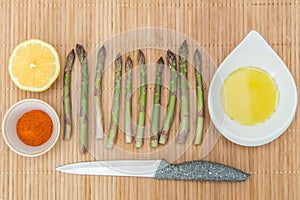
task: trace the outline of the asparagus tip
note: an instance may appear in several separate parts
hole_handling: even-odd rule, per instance
[[[106,49],[104,45],[102,45],[100,49],[101,51],[106,52]]]
[[[78,44],[76,44],[76,52],[80,60],[83,61],[83,59],[87,56],[86,52],[83,47],[82,45]]]
[[[142,51],[139,49],[138,54],[138,61],[140,65],[143,64],[145,64],[145,57]]]
[[[172,63],[176,62],[176,58],[174,53],[170,50],[168,50],[167,53],[167,60],[169,64]]]
[[[197,49],[194,54],[194,63],[196,68],[200,68],[201,66],[201,56],[199,50]]]
[[[72,68],[75,58],[75,52],[73,48],[68,54],[67,57],[66,65],[65,70],[65,72],[70,72]]]
[[[119,52],[116,57],[116,59],[118,59],[122,56],[121,55]]]
[[[179,55],[184,58],[187,58],[188,54],[188,51],[187,42],[185,39],[184,41],[179,49]]]
[[[164,65],[164,62],[162,57],[161,56],[157,62],[157,64],[162,65]]]
[[[131,70],[129,69],[133,68],[133,64],[132,60],[130,56],[128,56],[126,62],[126,71]]]
[[[120,53],[118,53],[116,57],[116,60],[115,61],[117,65],[121,65],[122,63],[122,57]]]
[[[98,54],[97,56],[98,60],[105,60],[102,58],[106,57],[106,49],[104,45],[99,49]]]
[[[75,57],[75,52],[73,48],[69,53],[67,57],[68,62],[69,60],[73,60]]]

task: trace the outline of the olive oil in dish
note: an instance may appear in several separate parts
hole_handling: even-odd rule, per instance
[[[231,73],[224,81],[221,91],[221,100],[223,108],[227,116],[236,122],[243,125],[250,126],[258,124],[263,122],[269,119],[276,109],[279,99],[279,92],[276,84],[273,78],[265,71],[255,67],[242,67]]]

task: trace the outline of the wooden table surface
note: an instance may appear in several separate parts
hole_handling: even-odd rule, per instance
[[[8,108],[21,99],[32,98],[42,99],[52,105],[62,119],[62,95],[63,73],[61,73],[57,81],[47,91],[40,93],[25,92],[18,89],[9,78],[7,67],[9,57],[14,47],[22,41],[31,38],[38,38],[53,44],[61,57],[61,70],[63,70],[66,54],[78,43],[84,45],[89,52],[96,48],[102,42],[120,33],[138,28],[157,27],[182,33],[193,40],[209,54],[214,63],[218,66],[243,38],[253,29],[259,31],[287,65],[295,80],[298,89],[300,79],[300,0],[283,1],[279,0],[233,0],[229,1],[213,0],[189,0],[185,1],[175,0],[167,1],[141,0],[83,1],[77,0],[14,0],[8,1],[0,0],[0,53],[1,115],[2,119]],[[269,144],[258,147],[244,147],[233,144],[221,136],[212,150],[204,159],[230,165],[250,173],[251,177],[246,182],[234,183],[195,182],[158,180],[142,178],[77,176],[59,173],[54,170],[56,166],[81,161],[87,161],[105,158],[100,156],[96,157],[89,153],[83,155],[79,153],[78,132],[75,127],[70,141],[63,141],[61,136],[53,149],[45,155],[34,158],[22,157],[12,152],[6,145],[1,135],[0,140],[0,200],[17,199],[203,199],[300,199],[300,113],[298,108],[292,124],[283,135]],[[107,133],[111,103],[113,72],[108,70],[104,83],[105,127]],[[202,148],[191,145],[181,156],[176,157],[174,163],[197,159]],[[152,151],[146,141],[141,151],[135,150],[133,146],[125,146],[136,154],[143,152],[148,153]],[[158,53],[147,52],[148,60],[155,61]],[[114,155],[115,147],[107,158],[123,158],[121,153]],[[123,137],[119,136],[117,143],[122,147]],[[78,74],[79,64],[77,60],[74,67]],[[72,83],[76,95],[76,77]],[[137,93],[132,101],[137,105]],[[125,54],[135,56],[136,51]],[[152,98],[149,98],[148,106],[151,105]],[[136,116],[135,105],[132,114]],[[164,97],[163,104],[168,103]],[[178,129],[176,124],[172,130]],[[172,150],[168,153],[172,158]],[[189,72],[189,78],[194,74]],[[178,124],[178,112],[176,118]]]

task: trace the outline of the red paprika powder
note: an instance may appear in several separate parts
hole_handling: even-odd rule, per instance
[[[51,118],[44,112],[40,110],[34,110],[27,112],[23,115],[21,117],[17,122],[17,133],[20,140],[24,143],[31,146],[38,146],[43,144],[48,141],[52,134],[53,128],[53,124]]]

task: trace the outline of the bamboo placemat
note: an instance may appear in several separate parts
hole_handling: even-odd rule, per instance
[[[184,34],[196,41],[199,46],[205,49],[217,66],[245,36],[250,31],[254,29],[261,33],[283,60],[293,75],[298,87],[300,80],[299,74],[300,54],[300,4],[299,0],[291,1],[259,1],[249,0],[241,1],[237,0],[227,1],[148,1],[123,1],[119,0],[99,2],[74,0],[68,1],[48,0],[44,1],[38,0],[8,1],[0,0],[1,27],[0,36],[1,90],[1,114],[2,118],[9,107],[19,100],[27,98],[36,98],[44,100],[54,107],[62,119],[62,90],[63,72],[52,87],[43,93],[29,93],[17,89],[10,79],[7,70],[9,56],[15,45],[24,40],[31,38],[37,38],[47,41],[55,46],[61,58],[61,69],[63,69],[66,55],[77,43],[83,44],[89,52],[102,42],[117,34],[127,31],[145,27],[158,27],[173,30]],[[300,132],[299,127],[300,113],[298,108],[295,118],[288,130],[279,138],[264,146],[252,148],[238,146],[230,142],[221,136],[212,151],[205,159],[230,165],[251,173],[251,177],[248,181],[240,183],[222,183],[171,181],[137,178],[115,177],[93,177],[62,174],[55,171],[55,167],[65,164],[81,161],[89,161],[95,158],[89,154],[79,155],[77,133],[75,129],[71,141],[63,141],[61,136],[57,144],[48,154],[35,158],[27,158],[16,155],[6,146],[1,136],[0,143],[0,200],[13,199],[198,199],[202,198],[209,199],[297,199],[300,195]],[[190,147],[176,162],[199,159],[200,148]],[[104,92],[107,96],[105,100],[107,103],[113,87],[109,85],[111,80],[106,78]],[[149,51],[146,56],[154,62],[158,59],[157,53]],[[126,55],[136,56],[136,52],[130,52]],[[78,60],[74,67],[79,68]],[[110,116],[105,116],[106,122]]]

